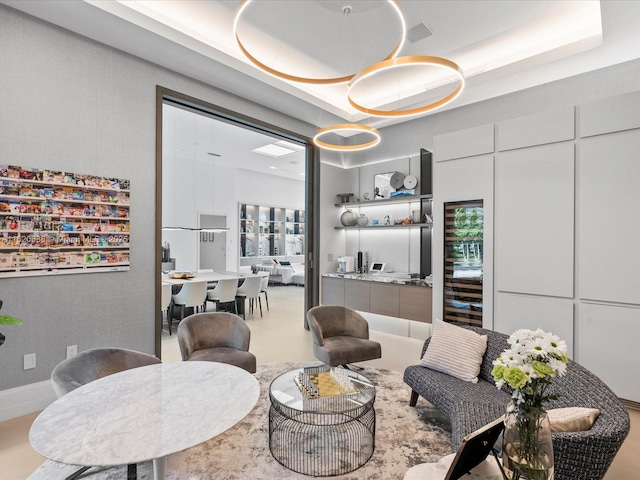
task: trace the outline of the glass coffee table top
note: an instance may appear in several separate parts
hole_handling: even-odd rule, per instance
[[[372,382],[363,375],[347,369],[322,365],[322,366],[302,368],[287,372],[274,379],[269,388],[272,405],[277,408],[281,407],[302,412],[333,413],[344,413],[350,410],[366,408],[375,401],[375,387]]]

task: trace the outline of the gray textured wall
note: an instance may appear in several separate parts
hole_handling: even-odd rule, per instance
[[[154,353],[155,145],[155,101],[157,84],[308,136],[312,135],[314,127],[105,46],[0,5],[0,164],[11,164],[131,179],[131,270],[125,272],[0,279],[0,297],[5,303],[2,313],[23,317],[24,325],[1,327],[8,340],[0,349],[0,391],[49,379],[52,368],[65,357],[67,345],[78,345],[79,350],[102,346],[116,346]],[[23,354],[37,353],[37,368],[25,371],[22,367]]]

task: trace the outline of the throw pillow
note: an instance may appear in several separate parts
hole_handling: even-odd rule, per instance
[[[567,408],[549,409],[547,412],[552,432],[576,432],[589,430],[599,415],[599,410],[591,408],[579,407],[565,407]]]
[[[431,340],[419,365],[423,366],[455,377],[473,383],[477,383],[481,365],[487,346],[487,336],[444,322],[434,324]]]

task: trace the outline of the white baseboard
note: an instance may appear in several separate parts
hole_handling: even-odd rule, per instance
[[[8,420],[42,410],[52,403],[57,398],[50,380],[44,381],[11,389],[0,391],[0,422]]]

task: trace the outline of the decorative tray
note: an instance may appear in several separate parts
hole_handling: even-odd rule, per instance
[[[171,272],[170,274],[169,272],[169,277],[175,279],[190,279],[195,277],[195,273],[191,272]]]
[[[354,387],[348,374],[341,369],[331,369],[330,371],[318,372],[304,372],[295,377],[295,381],[298,387],[304,396],[308,398],[321,398],[358,393]]]

